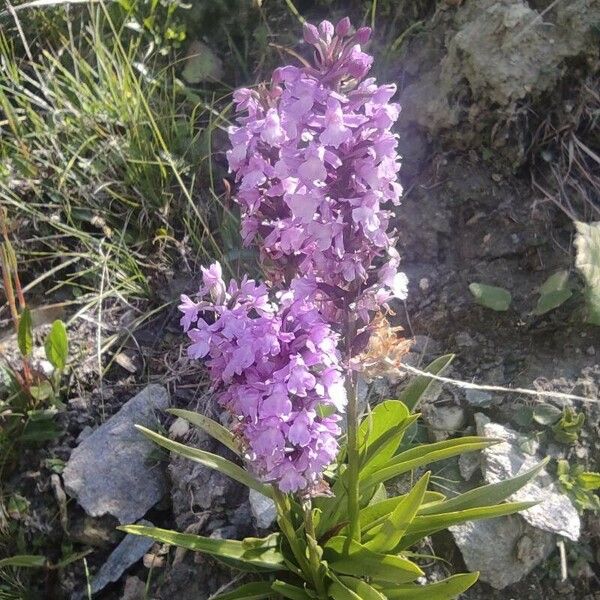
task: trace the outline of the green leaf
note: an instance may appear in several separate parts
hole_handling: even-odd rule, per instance
[[[539,292],[541,296],[547,295],[552,293],[566,289],[568,286],[569,272],[566,270],[562,270],[555,273],[549,277],[540,287]]]
[[[376,581],[396,583],[403,583],[414,580],[423,575],[422,571],[416,564],[401,556],[372,552],[356,541],[351,541],[348,556],[343,551],[346,538],[341,536],[336,536],[327,542],[324,549],[324,557],[332,571],[345,575],[352,575],[358,577],[369,577]]]
[[[47,337],[44,345],[46,358],[57,370],[63,370],[66,366],[68,358],[68,338],[65,324],[60,320],[55,320]]]
[[[588,490],[593,490],[600,489],[600,473],[596,472],[582,472],[577,477],[577,482],[583,489]]]
[[[429,481],[430,473],[428,472],[417,482],[413,488],[388,516],[381,523],[369,530],[366,540],[362,544],[370,550],[378,552],[388,552],[393,550],[397,546],[412,522],[421,506]]]
[[[480,283],[470,283],[469,288],[477,303],[487,308],[497,311],[507,311],[510,306],[512,299],[511,293],[503,288]]]
[[[499,442],[495,440],[472,436],[468,436],[463,438],[448,440],[436,443],[420,445],[414,448],[401,453],[390,460],[386,466],[381,468],[376,472],[368,475],[360,481],[362,490],[364,490],[402,474],[430,463],[448,458],[464,453],[484,449]]]
[[[537,303],[536,307],[533,312],[534,314],[539,316],[558,308],[572,296],[572,291],[569,289],[564,289],[540,296]]]
[[[270,582],[264,581],[266,582],[254,582],[243,585],[230,592],[216,596],[215,600],[261,600],[267,598],[272,598],[273,594]]]
[[[53,396],[54,391],[51,383],[47,380],[41,380],[38,385],[32,386],[28,389],[32,397],[33,398],[41,402],[44,401]]]
[[[455,598],[468,589],[477,581],[480,573],[469,573],[455,575],[439,582],[425,585],[409,584],[396,586],[393,588],[383,588],[383,592],[389,600],[449,600]]]
[[[308,594],[305,590],[301,588],[279,580],[275,580],[271,585],[272,590],[276,592],[282,596],[291,600],[312,600],[312,596]]]
[[[500,517],[516,513],[536,505],[538,502],[515,502],[462,510],[455,512],[445,512],[438,514],[423,516],[417,515],[409,526],[404,537],[394,550],[399,551],[410,547],[420,540],[427,536],[446,529],[451,526],[469,521]]]
[[[600,325],[600,222],[587,224],[582,222],[575,222],[577,233],[575,240],[575,245],[577,249],[576,261],[576,265],[582,274],[586,283],[585,294],[587,313],[586,318],[587,322],[596,325]]]
[[[339,581],[333,581],[330,585],[328,591],[328,595],[334,600],[362,600],[358,594],[351,590]]]
[[[61,431],[55,420],[56,410],[48,409],[46,410],[40,410],[30,411],[27,413],[28,419],[19,438],[22,442],[28,443],[37,442],[41,442],[53,439],[60,435]]]
[[[171,440],[142,426],[136,425],[136,428],[149,438],[161,446],[169,450],[186,457],[207,467],[223,473],[242,484],[259,492],[268,497],[272,497],[272,491],[268,486],[260,482],[244,469],[228,460],[218,455],[194,448],[185,445]]]
[[[420,374],[409,386],[403,390],[398,399],[405,404],[409,411],[414,412],[422,398],[431,387],[436,383],[434,379]],[[447,354],[436,359],[425,368],[424,371],[433,375],[441,375],[448,367],[455,358],[455,354]]]
[[[438,504],[423,508],[418,515],[424,515],[439,514],[447,512],[454,512],[467,509],[476,508],[498,504],[520,489],[536,476],[547,464],[549,459],[545,459],[531,469],[513,478],[479,487],[468,491],[454,498],[450,499]]]
[[[17,555],[0,560],[0,568],[10,567],[29,568],[37,568],[46,566],[47,561],[45,556],[35,555]]]
[[[33,333],[31,313],[28,307],[26,307],[21,314],[19,319],[18,334],[17,336],[18,340],[18,345],[20,352],[23,357],[28,357],[31,353],[33,349]]]
[[[550,404],[545,403],[543,404],[536,405],[533,411],[533,419],[538,423],[545,426],[554,424],[562,417],[563,411],[560,409]]]
[[[376,470],[389,461],[397,450],[407,429],[418,419],[418,415],[410,415],[408,410],[402,402],[395,400],[386,400],[375,407],[359,426],[358,443],[362,453],[361,473],[363,477]]]
[[[366,531],[381,519],[395,510],[397,506],[405,500],[408,494],[402,495],[376,502],[364,508],[360,512],[360,522],[362,531]],[[436,492],[426,491],[423,500],[423,506],[438,502],[442,502],[446,498],[443,494]]]
[[[80,552],[73,553],[67,556],[57,563],[56,567],[61,569],[67,566],[84,558],[88,555],[94,551],[92,549],[88,549]]]
[[[569,271],[562,270],[550,276],[540,288],[540,294],[534,314],[541,315],[546,313],[558,307],[572,296],[572,292],[568,285]]]
[[[348,589],[355,593],[355,595],[362,600],[386,600],[386,597],[380,592],[363,580],[345,576],[340,576],[339,581]],[[331,587],[330,592],[331,594]]]
[[[181,533],[158,528],[138,525],[119,526],[118,529],[130,534],[145,536],[160,542],[211,555],[221,559],[231,561],[239,569],[243,569],[247,565],[265,570],[273,571],[284,570],[284,558],[279,549],[279,539],[277,535],[268,537],[272,540],[267,546],[260,548],[254,546],[247,548],[242,541],[215,539],[197,535]]]
[[[180,409],[167,409],[168,412],[187,421],[193,425],[201,429],[215,439],[239,456],[240,452],[239,445],[236,441],[232,433],[220,424],[206,416],[192,411]]]

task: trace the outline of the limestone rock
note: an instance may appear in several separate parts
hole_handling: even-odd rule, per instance
[[[137,521],[165,495],[167,488],[166,476],[161,463],[150,464],[149,458],[156,446],[135,429],[135,425],[142,425],[152,429],[158,425],[157,414],[168,407],[168,392],[160,385],[150,385],[126,403],[118,412],[86,438],[73,451],[63,473],[65,488],[68,494],[76,498],[88,515],[95,517],[112,514],[121,524],[129,524]]]

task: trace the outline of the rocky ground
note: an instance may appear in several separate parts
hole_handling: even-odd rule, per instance
[[[493,481],[548,455],[600,471],[600,329],[583,323],[581,298],[576,294],[558,309],[541,316],[533,315],[540,285],[559,269],[569,270],[577,286],[572,246],[574,231],[572,219],[597,220],[600,209],[600,164],[576,143],[598,153],[600,3],[596,0],[555,1],[487,0],[439,3],[424,23],[411,32],[403,58],[378,76],[398,82],[403,110],[400,123],[405,199],[397,214],[400,250],[411,282],[409,300],[396,317],[408,337],[417,336],[410,359],[418,365],[444,353],[457,354],[448,376],[472,382],[572,393],[597,402],[568,404],[587,418],[575,444],[557,442],[550,427],[530,417],[540,398],[503,392],[494,393],[444,385],[423,408],[426,435],[433,439],[473,431],[507,440],[474,462],[449,462],[436,472],[439,489],[465,489],[481,480]],[[5,492],[25,499],[10,515],[26,540],[55,560],[88,547],[89,578],[80,560],[34,584],[39,598],[85,598],[86,580],[101,599],[204,598],[232,582],[232,574],[204,556],[181,552],[166,554],[162,547],[117,533],[114,526],[143,519],[163,527],[226,538],[257,534],[270,526],[271,510],[230,480],[183,459],[160,453],[134,431],[134,422],[167,429],[172,437],[211,451],[224,451],[180,422],[165,418],[163,408],[170,404],[215,414],[211,399],[197,370],[183,358],[183,341],[174,310],[161,313],[115,354],[105,380],[99,385],[92,317],[71,333],[82,362],[65,412],[59,418],[66,434],[41,450],[28,452],[8,480]],[[556,461],[552,461],[538,488],[527,490],[549,502],[541,514],[501,519],[434,537],[431,549],[457,569],[482,569],[482,581],[464,596],[469,600],[548,599],[590,600],[600,598],[600,516],[589,510],[580,516],[556,485]],[[476,304],[468,288],[475,281],[509,289],[513,299],[510,309],[499,313]],[[406,374],[396,381],[374,384],[373,399],[406,382]],[[130,315],[108,315],[107,332],[126,327]],[[182,284],[171,276],[161,294],[170,299],[180,293]],[[441,560],[431,565],[434,578],[449,572]],[[562,411],[564,401],[544,399]],[[115,474],[105,486],[107,468]]]

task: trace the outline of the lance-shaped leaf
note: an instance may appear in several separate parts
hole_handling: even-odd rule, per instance
[[[216,596],[214,600],[262,600],[264,599],[273,598],[274,594],[270,582],[265,581],[263,582],[252,582],[241,586],[232,591]]]
[[[476,508],[498,504],[506,499],[525,485],[539,473],[547,463],[549,459],[545,459],[531,469],[513,478],[490,484],[473,489],[453,498],[438,504],[424,507],[419,511],[419,515],[423,515],[440,514],[446,512],[454,512],[467,509]]]
[[[65,324],[60,320],[55,320],[47,337],[44,345],[46,358],[56,369],[63,370],[66,366],[68,358],[68,338]]]
[[[137,525],[120,526],[118,529],[130,534],[145,536],[160,542],[211,555],[241,570],[261,570],[274,571],[285,570],[284,557],[279,549],[279,538],[276,534],[265,538],[263,547],[257,547],[256,542],[248,547],[243,541],[215,539],[192,534],[180,533],[169,530],[153,527]]]
[[[378,552],[388,552],[393,550],[397,546],[412,522],[421,506],[431,473],[428,472],[417,482],[411,491],[382,522],[369,530],[364,542],[364,546],[370,550]]]
[[[329,587],[328,591],[328,595],[334,600],[362,600],[360,596],[356,593],[344,585],[341,581],[337,580],[332,582]]]
[[[441,442],[421,445],[401,453],[392,458],[387,464],[376,472],[368,475],[360,480],[361,490],[366,490],[392,478],[433,462],[446,459],[463,453],[477,451],[498,443],[497,440],[473,436],[449,440]]]
[[[23,357],[28,357],[31,353],[33,349],[33,327],[30,309],[26,307],[20,315],[17,335],[18,347],[20,352]]]
[[[346,576],[339,576],[339,583],[352,592],[359,598],[362,600],[386,600],[386,597],[380,592],[363,580]],[[331,593],[331,587],[330,589],[330,595]]]
[[[386,464],[397,450],[407,429],[418,419],[418,415],[411,415],[406,407],[402,402],[395,400],[386,400],[375,407],[365,418],[359,426],[358,442],[362,457],[361,471],[363,476],[378,469],[382,465]]]
[[[536,502],[515,502],[462,510],[454,512],[449,512],[424,516],[416,516],[408,528],[404,537],[394,549],[396,551],[400,551],[408,548],[420,540],[427,536],[446,529],[451,526],[463,523],[469,521],[498,517],[516,513],[530,508],[538,503]]]
[[[250,488],[254,489],[266,496],[271,497],[272,493],[271,489],[266,485],[260,482],[243,468],[220,456],[173,441],[142,426],[136,425],[136,428],[149,438],[166,449],[186,457],[207,467],[223,473],[235,480]]]
[[[394,511],[399,504],[405,500],[407,494],[390,498],[371,504],[360,511],[360,517],[361,531],[366,531],[378,524],[392,512]],[[430,504],[442,502],[446,497],[442,494],[438,492],[426,491],[424,495],[422,504],[420,510]]]
[[[220,424],[206,416],[196,412],[182,409],[167,409],[168,412],[187,421],[205,432],[239,456],[240,452],[239,445],[236,441],[232,433]]]
[[[473,585],[479,577],[479,573],[469,573],[456,575],[435,583],[424,585],[410,584],[400,585],[388,588],[386,586],[382,591],[389,600],[447,600],[455,598]]]
[[[315,596],[309,595],[305,589],[276,579],[271,585],[272,590],[285,598],[292,600],[313,600]]]
[[[336,573],[344,575],[351,575],[357,577],[369,577],[374,581],[401,583],[412,581],[423,575],[422,570],[414,563],[405,558],[395,555],[372,552],[354,540],[350,543],[348,555],[344,554],[344,546],[347,538],[340,536],[336,536],[327,542],[324,549],[324,559],[328,562],[330,569]]]
[[[403,390],[398,399],[405,404],[409,411],[414,412],[424,396],[432,387],[438,383],[432,378],[424,375],[420,375],[415,378],[413,382]],[[426,367],[424,371],[433,375],[441,375],[449,366],[456,356],[453,354],[449,354],[440,357],[435,360]]]
[[[0,560],[0,568],[8,567],[31,568],[37,568],[46,566],[47,560],[45,556],[35,555],[17,555]]]

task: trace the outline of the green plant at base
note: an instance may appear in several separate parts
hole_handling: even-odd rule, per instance
[[[45,355],[54,370],[51,376],[47,376],[42,372],[33,368],[31,358],[34,348],[33,324],[30,310],[26,303],[18,272],[17,259],[9,236],[6,216],[3,210],[0,217],[3,240],[0,244],[0,264],[5,293],[17,339],[17,346],[21,356],[20,370],[12,366],[7,362],[0,363],[0,375],[7,391],[5,398],[0,399],[0,480],[6,466],[20,443],[43,441],[55,437],[58,431],[54,421],[56,408],[62,406],[60,399],[62,376],[67,366],[68,354],[68,339],[65,324],[58,319],[54,322],[44,344]]]
[[[386,400],[376,406],[361,420],[356,432],[359,464],[357,483],[358,520],[357,533],[352,537],[347,500],[351,483],[347,462],[348,447],[341,445],[338,464],[332,468],[329,479],[332,495],[310,499],[282,493],[275,488],[259,481],[242,467],[217,455],[181,444],[139,426],[140,431],[164,448],[219,471],[273,499],[276,505],[279,531],[264,538],[248,538],[244,540],[221,540],[138,525],[120,527],[125,532],[146,536],[161,542],[208,554],[229,566],[242,571],[265,574],[266,581],[249,583],[221,596],[221,600],[273,598],[354,600],[417,599],[438,600],[454,598],[477,581],[477,573],[458,574],[435,584],[423,585],[414,582],[425,573],[411,558],[409,549],[425,537],[465,521],[497,517],[514,513],[532,506],[531,502],[505,502],[507,498],[535,476],[545,463],[512,479],[476,488],[452,498],[428,489],[430,473],[425,473],[407,494],[388,498],[385,484],[393,478],[414,472],[434,462],[483,449],[495,444],[497,440],[469,437],[403,447],[403,436],[418,418],[400,400]],[[200,428],[240,456],[241,452],[232,433],[208,418],[190,411],[174,409],[169,412]],[[420,380],[413,383],[403,394],[415,408],[428,387]],[[450,362],[451,357],[443,357],[430,372],[439,371]]]
[[[580,465],[575,465],[571,466],[567,460],[558,460],[557,474],[560,485],[565,493],[569,496],[580,513],[586,510],[600,511],[600,497],[594,492],[600,489],[600,473],[587,471]]]
[[[565,407],[561,417],[552,427],[555,439],[559,442],[569,444],[573,444],[578,440],[579,434],[585,422],[585,414],[581,412],[578,413],[569,407]]]

